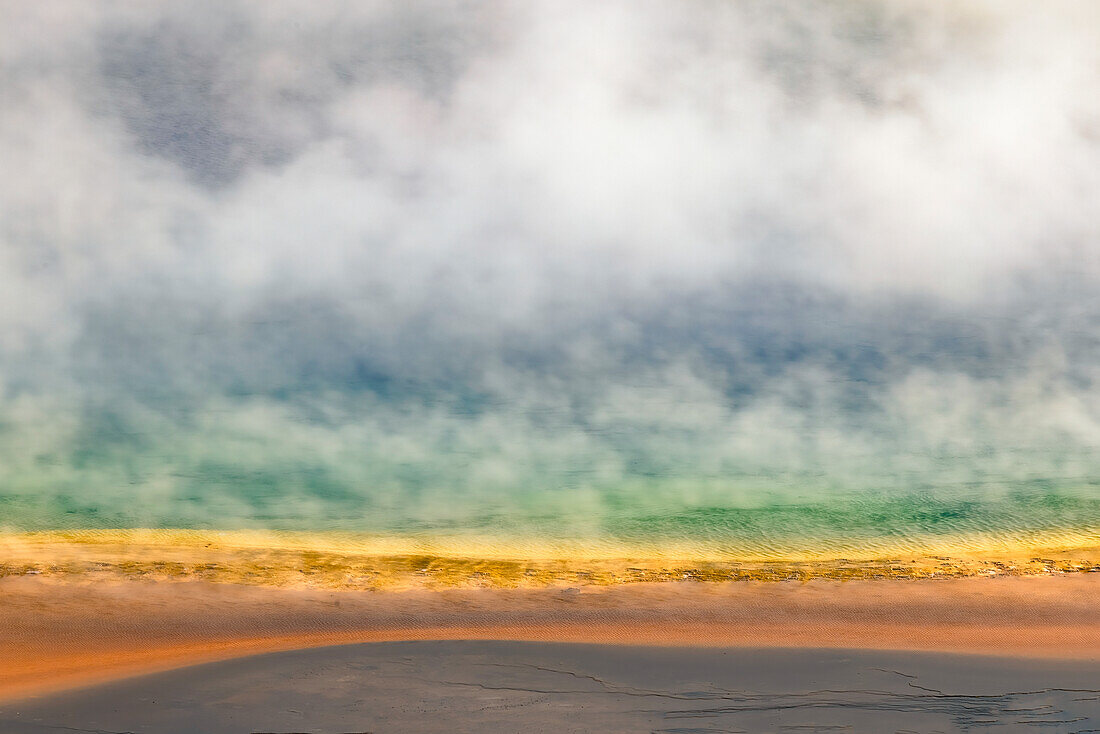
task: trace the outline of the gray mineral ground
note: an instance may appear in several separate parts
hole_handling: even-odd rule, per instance
[[[710,732],[970,732],[1080,734],[1100,731],[1100,662],[1037,660],[933,654],[802,649],[716,649],[476,641],[418,642],[347,645],[269,654],[197,666],[0,706],[0,733],[15,734],[90,732],[97,734],[333,734],[445,732],[653,732],[684,734]]]

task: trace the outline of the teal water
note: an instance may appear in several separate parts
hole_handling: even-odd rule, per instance
[[[223,2],[149,6],[85,2],[78,13],[42,12],[40,3],[9,3],[0,31],[0,457],[0,530],[75,528],[262,528],[426,537],[492,537],[699,548],[728,553],[931,546],[948,539],[979,546],[1043,539],[1095,545],[1100,520],[1100,155],[1100,42],[1096,3],[982,3],[633,0],[509,3],[283,3]]]
[[[876,548],[926,550],[948,542],[994,551],[1019,544],[1094,546],[1100,542],[1100,491],[1096,484],[1056,488],[1038,482],[1009,488],[976,485],[936,491],[846,491],[819,489],[815,492],[751,491],[748,486],[710,481],[707,495],[693,498],[680,483],[665,485],[653,480],[616,486],[591,486],[491,493],[455,497],[449,491],[366,492],[277,475],[262,479],[228,472],[217,481],[208,476],[169,499],[145,496],[132,487],[84,494],[0,494],[0,514],[7,529],[24,530],[131,528],[259,529],[321,531],[428,539],[496,538],[507,544],[570,542],[593,547],[692,548],[719,555],[804,553],[829,549],[841,555]]]

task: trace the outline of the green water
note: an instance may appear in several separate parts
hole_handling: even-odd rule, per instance
[[[571,542],[593,547],[690,548],[713,554],[778,555],[832,550],[840,555],[881,548],[922,550],[953,542],[991,550],[1020,543],[1095,545],[1100,542],[1100,493],[1095,485],[1058,489],[1032,485],[991,492],[988,488],[957,488],[950,491],[826,492],[798,495],[731,488],[730,495],[741,500],[717,503],[718,487],[700,501],[668,487],[646,483],[616,487],[546,490],[541,493],[450,497],[444,492],[410,493],[405,502],[309,483],[310,500],[280,498],[274,477],[270,483],[248,484],[250,495],[238,484],[221,484],[222,492],[238,491],[232,502],[211,499],[211,484],[202,493],[158,503],[137,493],[100,493],[93,497],[57,493],[52,495],[0,494],[0,514],[9,530],[134,528],[263,529],[357,533],[429,539],[496,538],[507,544]],[[232,474],[222,482],[240,481]]]

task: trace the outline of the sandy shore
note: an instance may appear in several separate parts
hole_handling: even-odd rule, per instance
[[[540,543],[471,538],[455,539],[363,536],[323,533],[130,529],[0,533],[0,576],[37,575],[69,579],[124,580],[195,580],[265,586],[321,588],[339,590],[389,590],[462,587],[543,588],[549,586],[612,585],[681,580],[718,582],[749,581],[891,579],[928,579],[1100,572],[1100,531],[1091,528],[1074,534],[1030,535],[1016,539],[981,537],[941,539],[933,543],[866,543],[853,547],[802,548],[775,555],[748,548],[720,550],[672,544],[657,548],[618,543]]]
[[[0,696],[10,699],[139,674],[256,653],[344,643],[395,640],[480,639],[662,645],[889,649],[1100,661],[1100,573],[1041,576],[928,580],[816,580],[808,582],[642,583],[607,587],[369,591],[282,589],[188,581],[77,581],[25,576],[0,579]]]

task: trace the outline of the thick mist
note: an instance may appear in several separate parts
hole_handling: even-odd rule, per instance
[[[0,4],[0,455],[0,526],[107,526],[294,527],[441,532],[506,526],[555,535],[726,534],[960,532],[1098,527],[1100,402],[1100,6],[1090,2],[541,2],[276,2]]]

